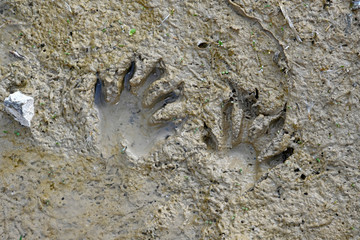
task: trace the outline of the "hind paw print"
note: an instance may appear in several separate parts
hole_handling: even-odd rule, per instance
[[[205,127],[208,131],[207,142],[209,146],[219,150],[226,149],[230,149],[242,143],[251,144],[257,153],[257,160],[260,162],[276,158],[280,158],[284,160],[292,154],[293,150],[291,146],[290,135],[284,128],[286,113],[286,108],[280,109],[273,114],[267,115],[259,112],[259,93],[258,89],[250,90],[246,90],[239,87],[234,87],[235,84],[229,83],[228,97],[223,100],[220,109],[222,114],[215,114],[216,118],[209,118],[210,121],[205,119]]]

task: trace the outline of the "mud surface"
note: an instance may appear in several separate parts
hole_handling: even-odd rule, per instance
[[[296,3],[285,1],[137,1],[57,1],[23,0],[19,1],[0,1],[0,94],[2,102],[9,94],[18,90],[35,98],[35,113],[31,129],[21,126],[8,115],[0,103],[0,239],[142,239],[358,239],[360,232],[359,98],[360,94],[360,10],[352,10],[351,1],[303,1]]]

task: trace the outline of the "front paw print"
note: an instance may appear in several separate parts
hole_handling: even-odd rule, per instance
[[[160,58],[156,61],[149,62],[139,56],[129,64],[122,80],[119,85],[120,96],[116,97],[117,101],[112,103],[106,101],[105,90],[106,88],[99,78],[95,88],[95,102],[100,112],[102,141],[101,144],[104,152],[113,155],[119,152],[123,153],[127,152],[136,157],[146,155],[155,144],[160,140],[166,138],[175,132],[182,119],[182,101],[176,101],[181,99],[182,84],[168,81],[166,67]]]

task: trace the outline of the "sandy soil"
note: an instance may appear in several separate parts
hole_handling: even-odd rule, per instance
[[[338,239],[360,239],[359,99],[360,95],[360,11],[352,9],[351,1],[320,0],[295,2],[283,1],[211,1],[138,0],[134,1],[65,1],[16,0],[0,2],[0,101],[17,90],[35,98],[35,113],[31,128],[22,127],[6,113],[4,105],[0,103],[0,239]],[[13,50],[26,57],[21,59],[8,52]]]

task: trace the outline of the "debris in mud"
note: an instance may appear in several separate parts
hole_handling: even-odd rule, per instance
[[[360,9],[360,1],[353,1],[352,4],[352,10],[356,10]]]
[[[16,51],[9,51],[9,53],[13,55],[13,56],[22,60],[25,60],[27,58]]]
[[[302,42],[302,40],[299,35],[292,22],[289,16],[285,7],[280,5],[280,7],[281,11],[289,26],[294,33],[296,37],[296,39],[300,42]]]
[[[31,120],[34,115],[34,101],[32,97],[27,96],[23,94],[19,91],[16,92],[12,94],[11,94],[5,99],[4,104],[7,112],[13,116],[20,124],[24,126],[29,127],[31,126]]]

